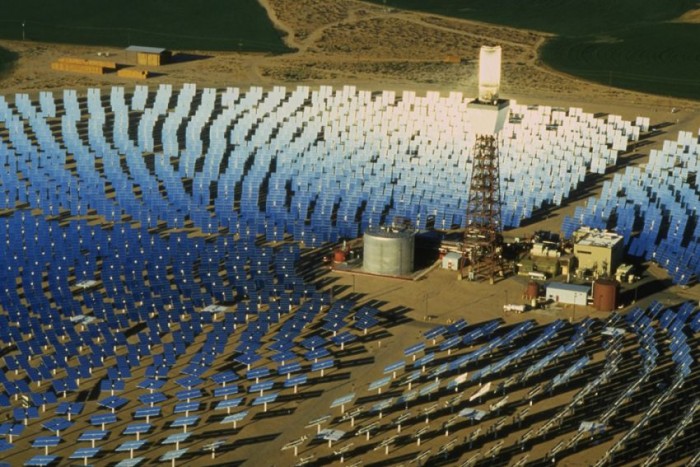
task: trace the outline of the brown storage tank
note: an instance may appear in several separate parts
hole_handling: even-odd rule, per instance
[[[526,298],[530,300],[536,299],[539,295],[539,286],[537,282],[532,281],[528,283],[526,291]]]
[[[346,253],[341,249],[339,249],[334,251],[334,262],[337,263],[342,263],[346,261]]]
[[[593,287],[593,302],[594,308],[598,311],[613,311],[617,306],[618,289],[619,285],[617,281],[601,279],[594,282]]]

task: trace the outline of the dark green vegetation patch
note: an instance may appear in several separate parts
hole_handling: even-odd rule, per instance
[[[97,0],[24,0],[13,2],[4,2],[0,19],[0,38],[19,40],[24,36],[29,40],[50,42],[125,47],[129,45],[141,45],[183,50],[241,50],[280,53],[288,51],[266,13],[257,0],[127,0],[119,1]]]
[[[613,37],[593,37],[586,39],[561,37],[548,42],[542,50],[542,59],[551,66],[556,69],[594,81],[618,87],[656,94],[700,99],[700,44],[697,44],[700,34],[699,26],[693,24],[668,23],[657,25],[651,28],[632,29],[618,33]],[[696,43],[693,47],[686,47],[679,44]]]
[[[558,37],[548,42],[542,51],[542,60],[553,68],[594,81],[623,88],[658,94],[700,99],[700,24],[685,24],[670,22],[686,12],[700,7],[696,0],[438,0],[371,0],[377,4],[499,24],[557,34]]]
[[[3,73],[7,71],[11,66],[12,64],[18,57],[16,53],[10,51],[0,47],[0,77],[2,77]]]

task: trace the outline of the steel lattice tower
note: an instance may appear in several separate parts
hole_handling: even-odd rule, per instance
[[[502,225],[501,218],[500,184],[499,161],[497,139],[496,135],[478,135],[474,146],[473,165],[468,198],[466,217],[466,227],[463,244],[465,256],[475,274],[486,276],[493,282],[495,274],[504,272],[500,256],[501,234]]]
[[[479,98],[467,104],[467,115],[476,138],[473,155],[473,165],[466,211],[466,228],[463,240],[463,255],[470,268],[470,277],[483,276],[488,277],[492,283],[496,273],[503,274],[500,252],[502,242],[500,233],[502,229],[501,216],[498,135],[503,127],[509,111],[509,102],[498,97],[501,70],[501,46],[489,47],[483,46],[480,51],[479,68]]]

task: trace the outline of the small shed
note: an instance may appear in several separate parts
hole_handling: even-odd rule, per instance
[[[168,63],[172,56],[172,52],[163,48],[140,46],[132,45],[126,48],[127,53],[136,53],[137,64],[141,66],[160,66]]]
[[[462,258],[462,253],[452,251],[445,254],[442,259],[442,268],[449,270],[456,271],[460,270]]]
[[[546,298],[559,303],[579,305],[586,306],[591,287],[586,285],[579,285],[563,283],[552,282],[546,285]]]

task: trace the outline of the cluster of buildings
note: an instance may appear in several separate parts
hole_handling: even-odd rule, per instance
[[[563,245],[557,235],[539,231],[533,238],[532,247],[526,256],[519,260],[517,264],[519,274],[528,276],[535,281],[542,281],[559,276],[565,276],[565,282],[548,282],[544,287],[544,292],[537,294],[547,301],[565,304],[585,306],[591,304],[599,311],[611,311],[617,307],[619,283],[633,281],[632,266],[624,263],[625,248],[623,236],[613,232],[582,227],[574,233],[571,244]],[[529,291],[528,298],[532,298],[533,293]]]
[[[529,243],[517,242],[521,249],[515,248],[517,258],[513,262],[513,269],[520,275],[531,279],[525,294],[528,304],[533,306],[545,302],[584,306],[593,305],[598,311],[612,311],[618,307],[620,283],[634,281],[633,266],[624,263],[624,237],[616,233],[584,227],[575,232],[570,242],[562,242],[558,234],[540,231],[535,233]],[[420,273],[416,264],[417,258],[425,253],[426,247],[438,252],[442,269],[460,272],[468,262],[465,258],[461,242],[447,234],[438,232],[434,242],[419,248],[426,241],[412,226],[392,226],[368,230],[363,237],[362,245],[355,245],[353,271],[387,276],[411,278]],[[343,253],[335,261],[350,266],[349,246],[340,249],[335,253]],[[517,310],[524,311],[522,304],[517,306]],[[516,305],[507,304],[508,310]],[[552,280],[561,277],[560,281]]]

